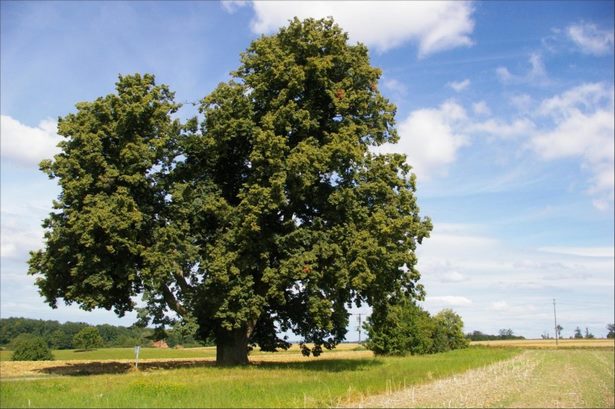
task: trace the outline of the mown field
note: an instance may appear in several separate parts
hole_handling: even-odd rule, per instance
[[[559,339],[557,345],[554,339],[522,339],[520,340],[505,340],[483,341],[474,341],[470,343],[473,345],[496,347],[512,347],[528,349],[554,349],[552,348],[565,349],[594,348],[615,348],[615,339]]]
[[[529,349],[514,342],[483,345],[436,355],[378,358],[355,344],[344,344],[318,358],[301,356],[296,346],[290,352],[273,354],[254,352],[251,356],[252,365],[247,367],[221,368],[213,366],[215,350],[211,348],[177,349],[142,349],[138,372],[134,367],[132,348],[124,348],[83,352],[69,351],[53,351],[56,357],[65,359],[48,362],[0,362],[0,407],[333,407],[338,406],[361,407],[555,407],[613,407],[613,344],[594,340],[576,346],[557,350],[538,341],[542,348]]]

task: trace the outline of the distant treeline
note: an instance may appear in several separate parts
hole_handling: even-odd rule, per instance
[[[514,335],[513,331],[509,329],[501,329],[498,335],[485,334],[480,331],[475,331],[466,334],[466,339],[473,341],[503,340],[524,339],[526,338],[522,336],[518,336]]]
[[[52,320],[40,320],[24,318],[17,318],[0,319],[0,347],[10,346],[11,341],[21,334],[28,334],[42,337],[51,349],[74,349],[73,341],[74,337],[79,331],[92,325],[82,322],[68,322],[62,323]],[[104,342],[104,347],[128,347],[137,345],[148,346],[153,342],[161,338],[165,339],[168,345],[172,347],[176,345],[191,346],[201,345],[191,335],[181,331],[171,329],[162,334],[151,328],[144,328],[136,326],[127,327],[102,324],[94,326],[98,331]]]

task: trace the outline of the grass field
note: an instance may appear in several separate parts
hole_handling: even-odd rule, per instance
[[[124,348],[83,352],[69,351],[54,351],[55,356],[67,359],[44,362],[0,362],[0,407],[337,407],[613,407],[613,342],[601,340],[590,340],[556,349],[546,341],[525,341],[493,342],[442,354],[419,356],[376,358],[356,344],[344,344],[318,358],[301,356],[296,346],[287,353],[252,353],[249,367],[219,368],[213,365],[215,350],[210,348],[168,350],[142,349],[139,371],[135,370],[131,348]]]
[[[419,357],[375,358],[366,355],[366,351],[343,351],[316,359],[293,354],[293,359],[282,362],[267,361],[267,356],[252,359],[261,363],[241,368],[218,368],[207,364],[188,368],[157,370],[131,371],[112,374],[81,376],[58,376],[48,372],[49,379],[23,380],[2,380],[0,406],[5,407],[308,407],[335,406],[342,402],[357,400],[363,396],[401,389],[410,385],[441,378],[510,358],[519,353],[517,349],[498,349],[472,348],[446,353]],[[272,357],[279,361],[284,357]],[[13,362],[2,362],[3,366]]]

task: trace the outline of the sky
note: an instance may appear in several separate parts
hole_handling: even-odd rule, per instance
[[[112,93],[118,74],[151,73],[176,92],[176,101],[195,102],[206,96],[238,66],[240,53],[258,36],[273,34],[291,18],[332,16],[350,36],[350,42],[367,44],[372,65],[382,68],[379,90],[396,105],[400,143],[378,148],[383,152],[404,152],[418,179],[417,199],[423,215],[431,217],[435,230],[417,251],[427,297],[421,304],[432,313],[450,307],[463,317],[466,332],[496,333],[504,327],[531,339],[554,333],[554,301],[563,337],[571,336],[577,326],[602,338],[614,320],[614,1],[586,1],[378,2],[155,1],[123,2],[0,2],[0,34],[1,188],[0,315],[130,326],[136,318],[132,313],[120,319],[105,309],[86,312],[73,305],[51,309],[38,294],[33,277],[26,275],[28,252],[42,247],[42,223],[59,191],[58,185],[38,170],[38,162],[57,153],[56,119],[75,111],[75,103]],[[178,114],[187,118],[197,112],[189,103]],[[359,337],[354,324],[346,339],[354,341]],[[352,311],[367,315],[368,308]]]

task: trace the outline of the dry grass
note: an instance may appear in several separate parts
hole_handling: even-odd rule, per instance
[[[115,359],[111,360],[65,360],[43,361],[0,361],[0,379],[31,378],[37,378],[61,375],[82,375],[126,373],[134,369],[134,359]],[[256,364],[267,362],[297,362],[327,360],[354,359],[373,358],[373,352],[366,350],[357,350],[358,344],[341,344],[335,350],[327,351],[320,356],[307,358],[300,354],[299,346],[293,345],[288,351],[275,353],[265,353],[255,352],[250,358],[251,363]],[[202,358],[171,358],[139,359],[139,370],[173,369],[210,366],[214,364],[216,358],[210,357]]]
[[[528,339],[526,340],[506,340],[484,341],[475,341],[471,342],[471,345],[477,345],[493,347],[506,347],[530,349],[543,349],[566,348],[615,348],[615,339],[562,339],[558,341],[557,347],[554,339],[550,339],[546,340],[542,339]]]

